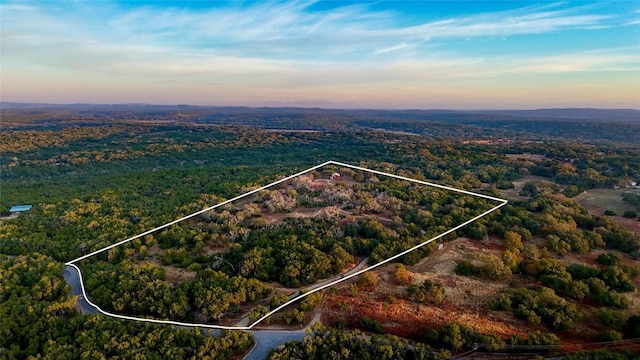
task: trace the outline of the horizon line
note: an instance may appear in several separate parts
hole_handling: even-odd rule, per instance
[[[549,107],[527,108],[511,108],[507,107],[503,108],[426,108],[378,107],[333,107],[290,105],[223,105],[215,104],[151,103],[140,102],[122,103],[88,103],[84,102],[72,103],[8,101],[0,101],[0,107],[4,108],[8,106],[11,109],[22,109],[11,105],[28,106],[32,109],[40,107],[54,106],[59,107],[88,106],[131,106],[182,107],[205,108],[237,108],[260,109],[304,109],[358,111],[368,110],[385,111],[439,111],[462,112],[491,111],[527,111],[550,110],[594,110],[617,111],[640,111],[640,108],[588,107],[582,107],[578,106],[570,107]]]

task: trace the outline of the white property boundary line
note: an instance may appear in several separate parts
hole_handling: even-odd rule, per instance
[[[128,320],[183,326],[231,330],[249,330],[276,312],[289,305],[311,294],[337,284],[394,260],[410,252],[430,243],[471,223],[483,217],[507,204],[507,200],[455,188],[396,175],[339,162],[335,161],[328,161],[271,183],[215,205],[196,212],[116,243],[70,261],[65,264],[76,269],[79,276],[80,285],[84,299],[102,314],[116,318]],[[116,314],[105,311],[91,301],[87,295],[80,268],[73,263],[77,262],[162,229],[166,228],[177,223],[245,197],[286,181],[330,164],[359,170],[398,179],[478,197],[499,202],[498,205],[424,242],[364,269],[299,295],[269,312],[248,326],[229,326],[182,322],[130,316]]]

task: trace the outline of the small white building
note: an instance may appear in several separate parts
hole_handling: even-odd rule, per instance
[[[331,175],[330,180],[338,180],[342,177],[341,176],[339,173],[335,172]]]

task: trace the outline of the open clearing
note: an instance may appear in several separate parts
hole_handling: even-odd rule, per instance
[[[322,319],[325,323],[334,324],[342,318],[357,322],[359,316],[367,316],[380,322],[387,332],[403,337],[418,338],[429,329],[439,329],[448,323],[457,322],[483,333],[489,333],[507,337],[513,335],[524,336],[532,330],[544,330],[542,326],[532,326],[524,321],[515,318],[507,312],[490,311],[487,307],[488,300],[509,286],[503,281],[491,281],[456,275],[455,268],[459,261],[472,254],[499,254],[495,240],[491,240],[487,243],[464,238],[459,238],[453,241],[445,243],[442,249],[435,251],[415,265],[406,267],[411,276],[413,284],[420,284],[427,280],[444,285],[444,301],[438,305],[419,303],[407,299],[407,285],[398,285],[391,277],[396,264],[388,264],[375,270],[381,280],[374,290],[360,290],[354,298],[347,284],[340,285],[338,293],[333,295],[327,295]]]
[[[505,156],[510,159],[521,161],[527,161],[540,162],[545,160],[548,158],[544,155],[535,154],[527,153],[524,153],[520,154],[506,154]]]
[[[513,181],[514,189],[507,189],[499,190],[502,195],[506,198],[510,200],[523,200],[529,197],[519,195],[520,191],[524,188],[525,183],[530,182],[534,182],[541,181],[546,179],[542,177],[530,175],[525,177],[522,179],[517,181]]]
[[[621,217],[626,210],[635,211],[636,209],[631,205],[623,201],[622,194],[630,189],[608,189],[592,189],[585,191],[573,198],[589,210],[589,212],[603,216],[607,216],[615,221],[631,232],[640,233],[640,220]],[[604,215],[604,210],[611,210],[615,212],[616,216],[610,216]]]
[[[622,194],[630,189],[613,189],[609,188],[607,189],[589,189],[574,197],[575,200],[579,202],[588,209],[599,214],[604,214],[604,210],[614,210],[618,215],[622,215],[626,210],[635,210],[633,206],[624,202],[622,198]]]

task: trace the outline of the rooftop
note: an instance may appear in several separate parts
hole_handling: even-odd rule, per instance
[[[22,212],[30,210],[32,207],[32,205],[15,205],[10,207],[10,212]]]

